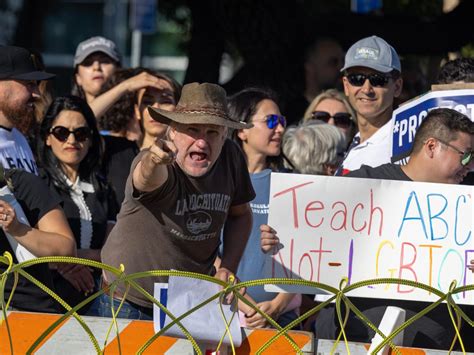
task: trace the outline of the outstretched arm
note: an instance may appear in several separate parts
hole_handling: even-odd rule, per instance
[[[166,141],[158,138],[153,145],[149,149],[142,157],[140,161],[136,166],[133,172],[133,184],[134,188],[141,192],[150,192],[160,187],[168,179],[168,173],[167,166],[173,163],[176,156],[177,150],[174,144],[170,141]]]

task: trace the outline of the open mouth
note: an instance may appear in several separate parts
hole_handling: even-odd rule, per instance
[[[191,152],[189,155],[192,160],[192,161],[199,162],[205,161],[207,159],[207,155],[206,153],[196,152]]]

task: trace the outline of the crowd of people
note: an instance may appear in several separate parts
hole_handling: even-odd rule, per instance
[[[403,91],[402,66],[396,50],[381,37],[371,36],[354,43],[345,54],[334,39],[322,38],[308,49],[305,65],[307,110],[299,123],[288,126],[278,98],[271,88],[249,87],[229,96],[219,84],[192,83],[182,86],[168,75],[145,68],[121,68],[121,56],[113,42],[103,37],[92,37],[80,43],[75,53],[72,94],[53,98],[46,84],[55,77],[40,67],[28,49],[11,46],[0,46],[0,222],[1,252],[9,251],[17,262],[40,256],[76,256],[118,267],[123,263],[126,273],[172,269],[207,274],[227,282],[235,276],[244,281],[263,278],[265,255],[279,246],[277,232],[268,223],[271,172],[279,172],[459,184],[474,166],[474,123],[466,116],[454,110],[443,108],[430,111],[418,129],[408,163],[402,166],[391,163],[391,121],[396,99]],[[116,275],[80,265],[59,263],[30,267],[28,271],[73,307],[101,288],[107,289],[116,279]],[[152,319],[153,303],[143,294],[120,283],[111,298],[106,293],[79,311],[86,315],[111,317],[111,307],[123,303],[119,317],[134,319]],[[447,310],[437,309],[406,329],[404,345],[441,349],[448,349],[454,332]],[[306,295],[266,292],[261,286],[247,289],[245,297],[283,326],[296,319],[301,310],[315,305]],[[12,309],[43,312],[62,312],[61,306],[25,278],[20,277],[11,305]],[[404,308],[410,316],[423,309],[424,303],[354,298],[354,302],[376,325],[389,303]],[[473,59],[462,58],[447,63],[440,69],[439,84],[474,81]],[[318,338],[336,339],[339,331],[334,307],[328,306],[306,328],[314,329]],[[374,333],[352,315],[346,330],[349,340],[369,342]],[[242,302],[239,307],[245,316],[243,322],[247,327],[268,327],[268,320]],[[167,282],[165,277],[137,279],[137,284],[152,295],[154,282]],[[5,299],[9,297],[14,282],[10,276],[6,286]],[[465,336],[465,345],[474,350],[472,338]],[[465,335],[473,329],[464,323],[460,331]]]

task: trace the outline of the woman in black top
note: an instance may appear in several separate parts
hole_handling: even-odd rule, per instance
[[[12,169],[5,172],[0,164],[0,255],[7,251],[13,256],[13,262],[18,263],[34,257],[53,256],[76,256],[74,238],[60,205],[61,200],[57,195],[51,192],[40,178],[33,174],[22,170]],[[20,275],[11,304],[14,309],[39,312],[56,313],[61,311],[59,304],[45,292],[25,278]],[[39,264],[23,269],[48,287],[54,290],[50,272],[47,264]],[[6,303],[10,295],[15,278],[11,274],[6,281],[4,298]],[[0,274],[6,270],[7,265],[0,263]]]
[[[49,186],[59,194],[64,202],[64,211],[75,237],[78,250],[79,257],[100,261],[100,251],[111,228],[117,212],[117,208],[113,194],[106,182],[98,173],[102,147],[94,116],[90,108],[84,100],[73,96],[66,96],[55,99],[49,108],[40,126],[40,137],[38,145],[38,161],[42,169],[42,174]],[[57,271],[53,272],[56,291],[72,306],[83,300],[88,295],[97,289],[100,272],[81,265],[62,264],[57,266]],[[90,309],[86,314],[95,315],[94,310]]]

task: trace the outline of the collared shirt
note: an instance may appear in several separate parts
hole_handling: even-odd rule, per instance
[[[367,165],[372,167],[376,167],[391,161],[392,151],[392,120],[390,120],[373,134],[370,138],[363,142],[355,145],[354,142],[360,142],[360,132],[357,133],[341,165],[337,170],[335,175],[345,175],[351,171],[359,169],[363,165]]]

